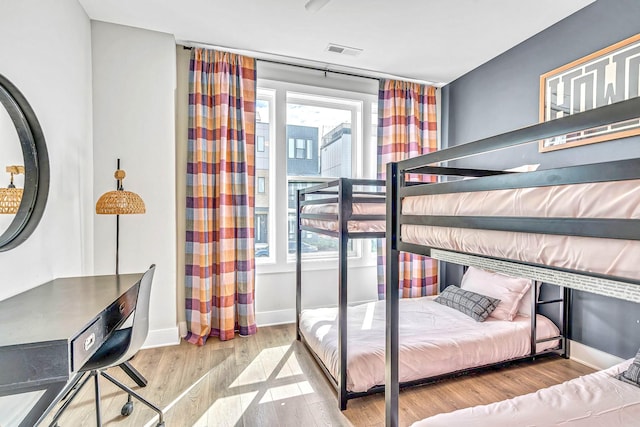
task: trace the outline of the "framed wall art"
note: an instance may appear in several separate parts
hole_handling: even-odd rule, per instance
[[[639,96],[640,78],[640,33],[634,36],[541,75],[540,80],[540,123]],[[640,135],[640,116],[639,118],[623,122],[591,129],[564,136],[547,139],[539,142],[539,152],[545,152],[589,144],[636,135]]]

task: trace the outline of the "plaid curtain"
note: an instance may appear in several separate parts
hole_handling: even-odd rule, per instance
[[[378,179],[386,179],[386,163],[406,159],[435,151],[437,147],[436,132],[437,128],[435,87],[428,87],[420,84],[391,80],[381,80],[379,89],[378,108]],[[401,252],[399,256],[399,288],[401,297],[416,297],[432,295],[437,292],[438,265],[436,260],[418,255]],[[385,291],[385,272],[384,241],[380,239],[377,246],[378,272],[378,297],[383,300]],[[430,181],[431,177],[425,177],[422,181]],[[416,180],[413,176],[407,180]]]
[[[208,336],[217,336],[222,340],[232,339],[237,331],[242,335],[254,334],[256,330],[254,306],[255,261],[254,256],[254,215],[256,66],[255,59],[229,53],[194,48],[191,54],[190,69],[188,157],[187,171],[186,278],[186,297],[187,341],[203,346]]]

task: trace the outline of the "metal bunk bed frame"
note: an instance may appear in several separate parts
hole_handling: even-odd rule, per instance
[[[640,97],[628,100],[488,138],[387,165],[386,286],[386,324],[385,425],[391,427],[398,426],[398,402],[400,385],[398,380],[399,336],[398,324],[399,312],[399,295],[394,290],[398,285],[398,253],[402,251],[424,255],[444,261],[465,265],[472,265],[562,286],[565,301],[569,302],[571,288],[640,302],[640,281],[507,259],[461,253],[402,242],[401,228],[403,224],[467,228],[631,240],[640,240],[640,219],[531,218],[526,217],[440,216],[401,215],[402,198],[407,196],[549,186],[556,185],[640,179],[640,158],[521,173],[436,166],[436,164],[600,126],[634,119],[640,116]],[[478,179],[426,184],[406,182],[405,175],[410,173],[444,176],[464,176],[483,177]],[[569,311],[565,309],[562,323],[567,324]],[[535,343],[535,335],[532,335],[532,349]]]
[[[348,400],[373,394],[385,392],[385,385],[374,386],[363,392],[347,391],[347,288],[347,269],[348,265],[347,246],[350,238],[385,238],[385,232],[348,232],[347,225],[349,220],[384,220],[385,216],[367,215],[356,215],[351,212],[352,203],[380,203],[380,198],[370,197],[384,195],[384,192],[353,192],[353,186],[368,185],[385,186],[385,180],[355,180],[343,178],[305,189],[298,190],[298,205],[296,260],[296,339],[303,342],[337,392],[339,408],[345,411]],[[310,347],[300,332],[301,294],[301,231],[310,231],[332,236],[340,239],[339,250],[339,302],[338,329],[339,379],[334,378],[324,363]],[[560,303],[559,335],[536,341],[536,316],[531,316],[531,352],[527,355],[489,364],[418,379],[401,383],[399,388],[407,388],[435,382],[444,379],[468,374],[525,360],[533,360],[539,356],[555,354],[568,358],[567,336],[566,331],[569,316],[568,289],[562,289],[558,298],[538,302],[538,286],[532,286],[530,290],[532,302],[531,312],[537,314],[539,305]],[[303,205],[340,203],[339,215],[301,213]],[[302,219],[310,219],[332,221],[339,221],[341,231],[333,231],[302,225]],[[556,346],[537,352],[536,344],[556,340],[560,343]],[[322,195],[326,198],[306,200],[307,196]]]
[[[340,178],[329,182],[298,190],[297,204],[296,251],[296,338],[304,343],[336,390],[341,411],[347,408],[347,400],[369,394],[369,392],[347,392],[347,314],[348,297],[347,291],[348,243],[350,239],[378,238],[382,239],[386,236],[384,231],[372,232],[349,232],[348,227],[349,221],[357,220],[362,221],[385,221],[385,215],[359,215],[352,212],[353,203],[381,203],[381,196],[385,195],[384,191],[362,191],[354,190],[354,186],[374,186],[380,188],[385,188],[385,181],[381,180]],[[302,282],[302,231],[308,231],[328,235],[339,239],[338,259],[339,263],[338,294],[338,306],[339,310],[338,327],[339,377],[335,379],[321,360],[309,346],[300,332],[300,326]],[[320,214],[302,213],[302,208],[308,205],[337,203],[339,207],[338,214]],[[303,219],[339,221],[339,231],[327,230],[301,224]],[[319,195],[323,197],[318,199],[312,198]]]

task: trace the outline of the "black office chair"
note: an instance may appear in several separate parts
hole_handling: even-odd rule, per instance
[[[155,265],[152,266],[145,272],[140,282],[132,326],[116,330],[109,338],[84,365],[79,371],[85,376],[79,378],[83,381],[73,391],[57,412],[51,422],[50,427],[58,427],[57,421],[88,380],[93,377],[95,381],[95,394],[97,426],[101,426],[100,392],[99,381],[99,376],[104,377],[118,387],[128,393],[128,399],[121,411],[122,416],[129,416],[133,410],[132,396],[159,414],[159,419],[156,427],[164,427],[163,413],[161,409],[148,401],[130,388],[121,383],[105,372],[108,368],[119,366],[128,361],[138,352],[146,339],[149,327],[149,306],[152,281],[155,270]]]

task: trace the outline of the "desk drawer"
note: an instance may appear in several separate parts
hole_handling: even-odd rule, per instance
[[[73,340],[71,344],[72,352],[71,356],[72,370],[74,372],[78,371],[104,341],[105,336],[104,317],[99,317],[88,327]]]
[[[105,310],[105,331],[107,335],[121,325],[124,320],[128,318],[135,309],[137,298],[138,286],[134,286],[126,293],[122,295]]]

